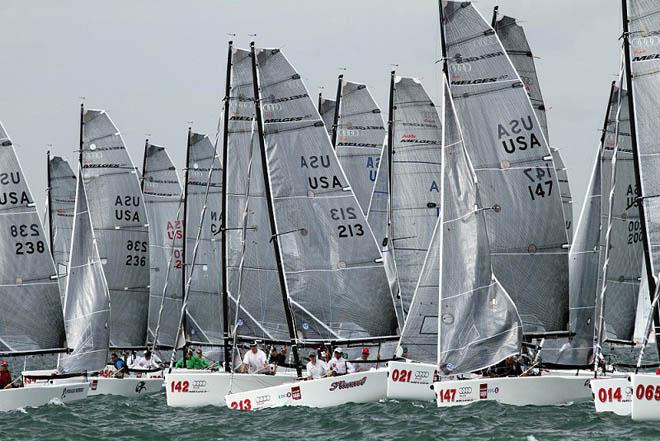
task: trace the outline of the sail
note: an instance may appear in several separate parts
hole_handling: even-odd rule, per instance
[[[299,75],[278,49],[261,49],[257,56],[264,122],[265,144],[278,238],[289,297],[300,340],[395,336],[396,320],[381,255],[371,230],[335,154],[320,116]]]
[[[444,169],[441,176],[441,211],[426,258],[424,266],[402,334],[400,344],[406,357],[423,362],[437,362],[447,372],[465,373],[475,371],[495,364],[507,357],[520,352],[522,326],[514,303],[493,275],[483,208],[480,203],[478,186],[469,161],[450,95],[445,82],[444,123],[442,150],[442,162]],[[441,319],[438,324],[438,313]]]
[[[223,344],[222,312],[222,300],[223,280],[221,272],[221,263],[222,243],[221,236],[222,172],[221,165],[214,145],[206,135],[191,133],[187,169],[185,226],[186,248],[185,256],[186,282],[191,276],[185,320],[185,333],[187,342],[198,342],[219,346]],[[200,240],[197,245],[196,239],[201,224]],[[201,218],[204,204],[208,207]],[[198,249],[195,257],[194,250],[196,245]],[[209,182],[209,170],[211,177]]]
[[[568,241],[557,174],[544,134],[520,79],[494,32],[471,3],[449,1],[443,4],[443,27],[451,89],[466,146],[479,180],[483,205],[494,208],[486,213],[494,273],[516,304],[527,333],[561,331],[566,329],[568,317]]]
[[[376,180],[377,171],[385,138],[385,129],[381,113],[366,85],[342,80],[340,107],[335,148],[337,156],[352,189],[364,214],[366,215],[374,184]]]
[[[660,269],[660,196],[660,176],[658,172],[660,165],[660,143],[658,143],[658,128],[660,124],[658,112],[660,105],[660,43],[660,4],[650,0],[626,0],[628,7],[629,39],[631,58],[631,78],[637,140],[637,148],[641,186],[641,195],[645,220],[644,231],[648,238],[651,267],[652,274],[657,274]]]
[[[523,28],[514,18],[504,15],[495,22],[495,29],[500,40],[525,87],[539,123],[547,141],[549,142],[545,104],[542,96],[533,55]],[[561,156],[559,149],[550,147],[556,169],[569,242],[572,240],[573,233],[572,222],[572,197],[568,180],[568,174]]]
[[[227,188],[227,207],[226,220],[228,289],[232,309],[230,318],[239,338],[248,339],[289,340],[289,336],[278,277],[277,265],[269,227],[268,206],[264,185],[264,178],[256,123],[252,74],[252,59],[249,51],[234,48],[232,54],[232,71],[229,103],[230,117],[227,123]],[[233,323],[235,316],[235,306],[237,302],[241,305],[237,323]]]
[[[394,84],[393,139],[391,171],[391,239],[404,312],[408,311],[422,268],[440,210],[440,192],[442,125],[434,104],[420,82],[415,78],[397,77]]]
[[[336,101],[334,100],[321,97],[319,104],[319,112],[324,123],[329,136],[332,136],[336,104]]]
[[[66,285],[73,219],[75,206],[76,184],[76,177],[67,161],[58,156],[51,157],[48,164],[50,181],[48,184],[49,188],[48,219],[50,223],[52,248],[51,250],[57,271],[61,297],[63,306]]]
[[[82,162],[84,182],[87,194],[91,219],[109,290],[112,307],[110,321],[110,347],[140,347],[146,345],[149,298],[149,242],[148,223],[137,173],[118,130],[106,112],[99,110],[85,110],[83,117],[83,133]]]
[[[92,226],[87,196],[83,179],[78,179],[75,200],[71,254],[64,309],[66,334],[68,345],[74,350],[69,354],[59,356],[58,368],[64,372],[92,372],[101,370],[106,366],[110,336],[109,322],[110,314],[110,295]]]
[[[12,143],[0,122],[0,224],[4,244],[0,249],[0,282],[2,286],[1,298],[3,306],[0,310],[0,354],[63,349],[65,339],[62,308],[53,260],[50,255],[45,234],[29,189]]]
[[[150,288],[149,317],[149,331],[148,338],[150,342],[154,341],[155,333],[158,328],[157,346],[174,347],[183,295],[182,290],[182,276],[183,258],[182,254],[183,234],[182,189],[174,166],[165,148],[149,143],[145,151],[143,178],[143,189],[144,201],[149,221]]]

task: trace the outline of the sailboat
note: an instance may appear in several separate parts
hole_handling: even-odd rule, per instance
[[[68,263],[75,202],[76,186],[76,176],[66,160],[58,156],[51,157],[50,150],[47,154],[47,218],[49,229],[49,240],[51,253],[56,266],[61,298],[64,305],[64,296],[66,289],[66,280],[68,269]]]
[[[147,140],[145,144],[142,178],[142,192],[149,222],[150,280],[150,299],[149,306],[148,339],[153,350],[165,350],[174,348],[176,344],[177,323],[182,301],[181,291],[183,274],[183,256],[182,252],[183,238],[182,191],[175,168],[165,148],[152,144]]]
[[[28,371],[23,373],[26,382],[39,384],[48,381],[61,384],[84,380],[90,383],[90,396],[107,394],[132,397],[159,392],[162,388],[162,377],[159,372],[153,373],[136,370],[124,378],[114,378],[112,370],[106,367],[112,340],[112,314],[118,315],[127,309],[127,321],[135,312],[127,295],[131,286],[139,293],[141,287],[133,280],[123,278],[132,275],[139,279],[143,262],[149,268],[143,250],[148,253],[148,242],[143,239],[147,224],[141,201],[141,192],[136,178],[121,137],[105,111],[86,110],[81,105],[79,169],[73,230],[70,240],[69,265],[66,289],[64,313],[68,343],[74,349],[72,354],[61,357],[55,370]],[[121,290],[117,306],[113,303],[110,276],[114,280],[116,292],[120,284],[131,284]],[[139,341],[122,329],[117,341]],[[134,178],[139,196],[129,196],[134,189],[131,185]],[[116,326],[131,328],[130,324],[118,320]],[[146,336],[146,319],[142,333]]]
[[[54,263],[49,253],[47,240],[13,145],[4,127],[0,123],[0,152],[4,178],[1,183],[0,202],[4,234],[3,263],[0,274],[2,278],[4,306],[0,314],[0,355],[13,357],[66,352],[63,315]],[[44,405],[54,400],[70,402],[86,398],[89,390],[89,384],[81,381],[65,385],[45,384],[30,384],[24,381],[27,387],[0,390],[0,412]]]
[[[643,349],[653,329],[655,332],[656,347],[660,347],[660,335],[657,331],[659,322],[657,303],[658,290],[656,274],[660,271],[658,250],[657,218],[660,214],[660,208],[655,198],[658,194],[657,165],[655,159],[658,153],[657,140],[657,111],[658,103],[655,94],[658,84],[658,61],[660,49],[660,41],[656,41],[660,28],[660,5],[636,0],[622,0],[623,44],[626,85],[629,97],[627,101],[630,121],[630,135],[635,171],[636,188],[639,193],[634,200],[638,203],[640,227],[639,238],[642,242],[644,253],[644,263],[649,293],[654,299],[648,319],[647,334],[643,343],[635,372],[629,375],[629,379],[605,379],[592,381],[596,411],[610,411],[620,414],[631,414],[633,420],[660,420],[660,406],[656,398],[656,391],[660,391],[660,378],[655,375],[638,373],[642,361]]]
[[[357,344],[376,346],[395,339],[396,317],[390,295],[387,277],[377,244],[336,156],[322,120],[298,74],[279,49],[256,49],[251,44],[253,76],[259,80],[253,83],[258,131],[267,204],[282,296],[293,352],[294,363],[300,375],[299,347],[325,343],[348,346]],[[323,378],[226,395],[226,404],[230,409],[245,410],[292,405],[296,406],[327,407],[345,403],[374,401],[386,397],[386,372],[383,368],[336,377]]]

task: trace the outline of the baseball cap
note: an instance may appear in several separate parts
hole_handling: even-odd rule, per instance
[[[334,352],[342,354],[343,353],[343,349],[341,348],[336,348],[335,347]]]
[[[364,347],[362,350],[362,354],[365,355],[369,355],[370,353],[369,349],[368,347]]]

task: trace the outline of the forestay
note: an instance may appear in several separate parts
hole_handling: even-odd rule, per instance
[[[494,272],[517,306],[527,333],[565,331],[568,318],[568,280],[567,237],[556,171],[547,143],[521,80],[509,60],[497,36],[470,2],[450,2],[443,4],[443,28],[451,90],[465,138],[465,143],[479,181],[483,206],[494,208],[485,213]]]
[[[341,81],[341,97],[337,125],[337,134],[335,147],[337,156],[352,189],[364,214],[366,215],[377,174],[378,167],[385,138],[385,129],[381,113],[366,85],[347,81]]]
[[[441,202],[441,213],[434,230],[431,244],[399,344],[405,357],[418,361],[439,364],[444,373],[461,373],[472,372],[495,364],[510,355],[519,353],[522,334],[522,326],[515,306],[504,289],[493,275],[483,207],[480,202],[478,185],[466,152],[462,134],[454,110],[450,94],[445,84],[443,117],[444,123],[442,151]]]
[[[86,110],[83,115],[82,166],[91,219],[109,290],[112,307],[110,321],[110,346],[115,347],[140,347],[146,344],[149,298],[149,250],[148,223],[137,172],[125,147],[123,139],[112,121],[104,110]]]
[[[655,0],[628,0],[629,41],[631,52],[631,77],[633,98],[641,190],[641,195],[644,211],[645,223],[644,230],[648,238],[652,274],[657,274],[660,269],[660,177],[658,173],[660,166],[660,143],[658,143],[658,128],[660,124],[658,110],[660,106],[660,6]]]
[[[18,161],[12,142],[0,122],[0,229],[3,238],[0,250],[0,282],[2,289],[0,296],[3,306],[0,310],[0,354],[18,354],[22,352],[63,350],[65,338],[61,301],[53,261],[50,255],[44,231],[21,167]]]
[[[348,338],[364,338],[395,335],[396,321],[386,276],[378,246],[335,154],[320,116],[298,74],[278,49],[261,49],[257,56],[264,122],[265,142],[276,224],[288,292],[300,340]]]
[[[83,179],[78,179],[75,204],[69,272],[66,291],[64,312],[67,341],[73,352],[59,357],[58,368],[63,372],[92,372],[101,370],[106,366],[110,336],[109,322],[110,316],[110,296],[92,225],[87,196]]]
[[[193,343],[197,342],[219,346],[223,345],[222,308],[222,300],[223,280],[221,270],[222,239],[221,233],[222,181],[222,168],[214,145],[206,135],[193,133],[190,136],[187,169],[188,180],[185,184],[186,209],[185,220],[186,251],[185,255],[186,281],[190,278],[185,321],[185,331],[186,341]],[[196,244],[197,235],[201,227],[200,242]],[[196,255],[193,248],[198,247]],[[203,212],[204,204],[208,208]]]
[[[440,188],[442,125],[434,104],[420,82],[413,78],[397,77],[394,82],[393,107],[393,136],[390,197],[391,203],[391,239],[404,313],[408,311],[422,268],[440,210]]]
[[[157,333],[156,346],[174,347],[183,295],[182,290],[182,278],[183,258],[182,254],[183,234],[183,216],[182,189],[174,166],[165,148],[148,143],[145,150],[144,167],[142,179],[143,194],[149,222],[150,282],[149,325],[148,341],[153,343]]]
[[[255,117],[254,94],[252,76],[252,64],[250,51],[234,48],[232,52],[232,66],[230,94],[229,98],[230,116],[227,122],[227,180],[226,184],[227,204],[226,220],[228,288],[232,309],[230,319],[239,339],[263,339],[289,341],[289,336],[283,306],[273,245],[269,225],[268,208],[264,184],[264,177]],[[241,307],[237,321],[233,324],[235,316],[235,306],[238,301]]]
[[[57,271],[61,298],[64,305],[64,299],[68,269],[69,254],[70,250],[73,219],[75,206],[76,184],[76,177],[67,161],[57,155],[49,159],[48,206],[48,222],[50,222],[51,240],[51,250]]]
[[[508,16],[503,16],[495,22],[495,29],[500,40],[525,87],[539,123],[548,143],[549,139],[546,114],[546,107],[542,96],[535,65],[534,57],[522,26],[517,23],[516,19]],[[572,197],[568,180],[568,174],[560,153],[559,149],[550,147],[554,162],[560,190],[569,242],[572,241],[573,231]]]

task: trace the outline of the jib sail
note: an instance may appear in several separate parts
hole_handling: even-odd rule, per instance
[[[49,179],[48,186],[48,220],[50,224],[51,242],[51,252],[56,266],[60,288],[60,293],[63,305],[66,285],[73,219],[75,206],[76,184],[76,177],[67,161],[57,155],[48,160],[48,175]]]
[[[515,302],[527,333],[565,331],[568,319],[568,242],[556,169],[541,127],[519,76],[513,67],[496,34],[470,2],[443,2],[442,29],[451,91],[465,139],[465,144],[479,181],[483,206],[493,208],[485,214],[486,218],[494,273]]]
[[[0,281],[2,287],[1,296],[3,307],[0,311],[0,354],[19,354],[23,352],[56,351],[63,350],[65,338],[61,301],[52,258],[49,251],[46,237],[22,169],[18,161],[12,142],[0,122],[0,230],[2,234]]]
[[[76,187],[75,206],[71,243],[69,272],[66,291],[64,312],[67,341],[73,352],[59,357],[58,368],[64,372],[92,372],[101,370],[106,366],[110,336],[109,322],[110,316],[110,295],[104,272],[104,267],[99,253],[90,215],[87,196],[83,179],[78,179]]]
[[[183,234],[183,218],[182,189],[174,166],[165,148],[147,143],[145,150],[144,167],[142,181],[144,200],[149,222],[150,283],[149,326],[148,341],[162,347],[174,347],[176,341],[177,327],[182,301],[182,278],[183,258],[182,254]]]
[[[335,154],[320,116],[299,75],[278,49],[261,49],[257,56],[268,173],[271,186],[277,235],[282,257],[283,271],[299,340],[344,339],[394,336],[396,329],[396,319],[386,276],[380,253],[370,228]]]
[[[111,298],[110,347],[142,347],[146,345],[149,301],[150,266],[148,222],[136,169],[125,147],[123,139],[107,113],[101,110],[85,110],[82,116],[83,130],[81,160],[91,219]]]
[[[479,196],[480,188],[469,161],[448,88],[445,83],[443,114],[444,126],[442,146],[442,169],[440,179],[441,209],[423,269],[399,344],[404,356],[421,362],[438,363],[445,373],[462,373],[475,371],[497,363],[506,357],[520,352],[522,326],[514,303],[493,275],[484,212]]]

